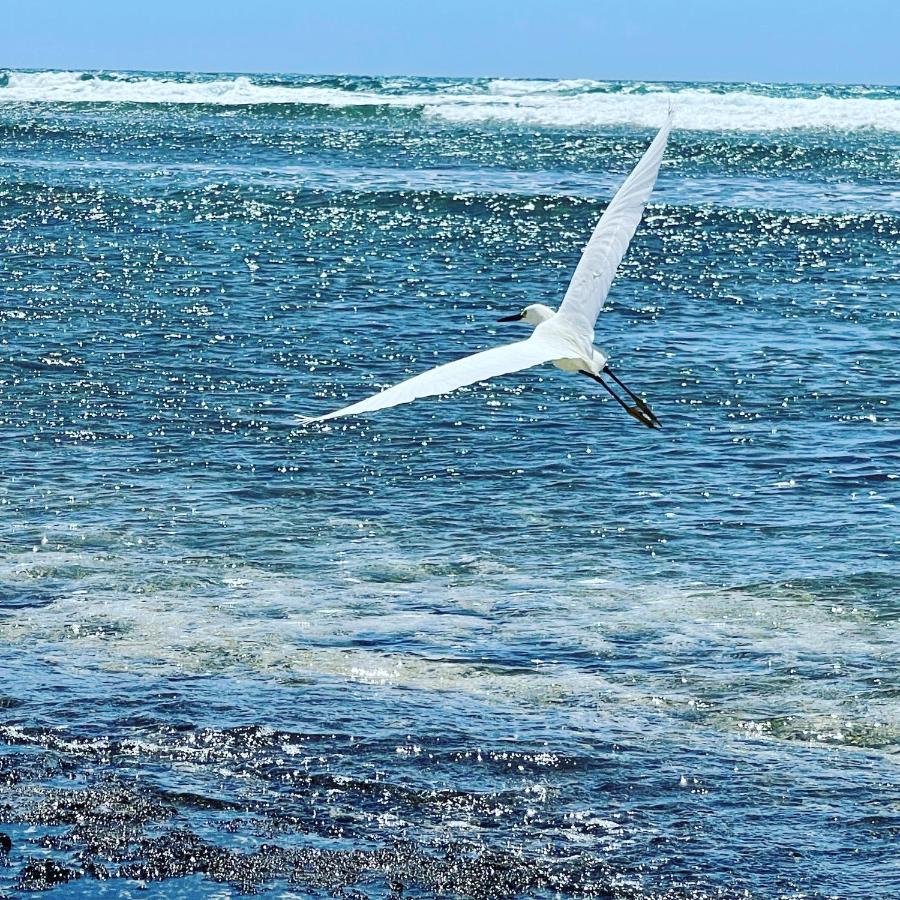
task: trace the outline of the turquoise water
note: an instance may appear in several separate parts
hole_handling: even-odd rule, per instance
[[[276,896],[361,895],[895,897],[900,893],[900,665],[898,283],[900,218],[900,88],[6,72],[0,74],[0,640],[0,830],[13,841],[0,874],[5,894],[51,884],[58,896],[221,896],[252,888]],[[526,333],[494,321],[532,301],[557,306],[592,225],[661,122],[670,99],[678,117],[654,197],[597,325],[614,370],[648,396],[666,429],[644,430],[591,385],[547,367],[361,419],[301,429],[295,416],[323,413],[427,367]]]

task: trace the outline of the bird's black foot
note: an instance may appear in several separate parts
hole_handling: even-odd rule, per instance
[[[652,429],[660,429],[661,426],[658,420],[646,404],[641,407],[637,405],[631,406],[626,406],[626,410],[631,416],[644,425]]]
[[[662,427],[658,418],[652,410],[648,403],[639,397],[632,397],[635,401],[635,405],[629,408],[629,413],[648,427],[660,429]]]

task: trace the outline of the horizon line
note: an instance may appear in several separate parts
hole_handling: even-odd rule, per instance
[[[732,80],[728,79],[718,80],[671,78],[623,78],[584,76],[539,76],[488,74],[474,75],[426,75],[409,72],[382,72],[377,74],[345,72],[309,72],[255,69],[238,70],[172,69],[104,67],[42,67],[0,66],[0,72],[15,72],[38,73],[44,72],[77,73],[106,73],[172,75],[290,76],[304,78],[340,77],[347,78],[417,78],[431,80],[473,81],[492,80],[515,80],[540,82],[591,81],[598,83],[655,83],[679,85],[740,85],[818,87],[900,88],[900,82],[894,83],[838,81],[797,81]]]

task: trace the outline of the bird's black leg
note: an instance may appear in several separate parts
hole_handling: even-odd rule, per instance
[[[611,377],[616,383],[620,387],[632,398],[638,407],[654,424],[658,428],[662,428],[659,420],[646,401],[633,392],[608,366],[604,366],[603,372]]]
[[[629,409],[627,405],[602,378],[585,370],[579,370],[580,374],[584,375],[594,380],[603,386],[606,391],[625,409]]]
[[[628,414],[649,428],[661,428],[660,424],[647,405],[642,400],[634,406],[630,406],[599,376],[585,370],[579,370],[580,374],[584,375],[601,384],[604,388]],[[630,396],[634,397],[626,386],[620,385],[628,392]],[[616,382],[620,383],[618,378],[612,375]],[[637,401],[641,398],[633,398]]]

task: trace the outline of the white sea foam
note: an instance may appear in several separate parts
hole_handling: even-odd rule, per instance
[[[649,91],[645,93],[580,91],[563,88],[557,91],[539,90],[524,94],[517,87],[504,94],[495,88],[490,96],[466,98],[466,103],[430,104],[425,108],[429,114],[459,122],[490,120],[531,125],[568,126],[609,126],[628,124],[651,128],[662,122],[670,102],[675,108],[677,127],[692,130],[729,131],[767,131],[791,129],[835,129],[848,130],[868,128],[900,132],[900,101],[891,99],[816,97],[775,97],[747,91],[715,92],[700,88]]]
[[[674,89],[669,85],[651,83],[611,84],[586,80],[545,81],[511,80],[449,84],[431,92],[402,81],[388,83],[384,90],[355,90],[305,84],[261,84],[246,76],[226,77],[204,80],[110,74],[100,77],[74,72],[9,72],[0,93],[0,102],[174,103],[223,105],[276,104],[304,104],[334,107],[382,106],[422,110],[425,115],[460,123],[497,122],[526,125],[569,127],[631,125],[650,128],[658,127],[670,102],[676,109],[679,128],[715,131],[767,131],[791,129],[871,129],[900,132],[900,99],[877,96],[860,88],[859,96],[830,96],[824,88],[819,95],[808,89],[805,96],[774,96],[750,89],[716,90],[699,87]]]
[[[170,558],[167,544],[165,565],[152,547],[105,525],[72,529],[62,521],[44,523],[45,543],[0,552],[0,582],[11,596],[33,596],[36,601],[0,618],[0,640],[14,653],[20,646],[59,666],[97,665],[108,671],[259,675],[278,680],[321,679],[492,698],[501,703],[565,705],[592,715],[601,696],[604,713],[639,729],[660,710],[687,712],[712,726],[760,736],[807,734],[809,739],[829,743],[857,742],[871,748],[896,746],[900,735],[900,707],[891,696],[859,698],[861,673],[897,667],[898,653],[885,650],[877,600],[839,603],[830,591],[776,583],[743,589],[677,585],[645,579],[639,586],[617,582],[614,573],[565,583],[556,574],[508,568],[488,555],[474,555],[438,572],[415,553],[407,555],[388,536],[350,543],[321,544],[316,572],[280,572],[225,556]],[[354,527],[360,519],[334,519]]]
[[[377,101],[376,95],[319,87],[256,84],[247,76],[225,77],[203,81],[158,77],[111,75],[101,78],[77,72],[9,72],[6,87],[0,87],[0,101],[86,103],[158,103],[228,105],[277,104],[370,105]]]

